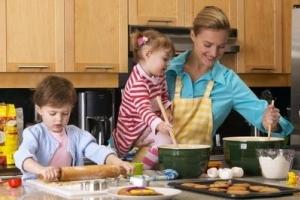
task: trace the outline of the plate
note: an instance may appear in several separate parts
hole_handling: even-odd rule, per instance
[[[155,196],[136,196],[118,195],[117,193],[121,188],[125,188],[123,187],[119,187],[115,188],[112,188],[108,190],[108,193],[114,197],[121,200],[163,200],[170,199],[175,196],[181,193],[181,190],[171,188],[157,187],[149,187],[149,188],[154,190],[157,192],[162,194],[163,195]]]

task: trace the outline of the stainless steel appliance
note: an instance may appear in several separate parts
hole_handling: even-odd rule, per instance
[[[300,169],[300,128],[300,92],[300,20],[299,22],[300,14],[300,5],[295,5],[292,11],[292,37],[291,46],[292,48],[291,53],[292,63],[291,61],[292,66],[291,71],[291,120],[294,126],[295,126],[295,130],[291,137],[291,144],[297,151],[295,158],[294,167]]]
[[[297,139],[293,141],[293,140],[290,142],[295,142],[300,145],[300,118],[299,114],[300,108],[300,20],[299,22],[300,14],[300,5],[296,5],[293,9],[292,16],[292,43],[291,48],[292,46],[291,56],[292,60],[291,65],[292,63],[291,74],[291,119],[295,128],[294,137],[298,138]]]
[[[96,138],[98,143],[101,144],[107,145],[111,134],[112,126],[115,118],[114,115],[115,106],[114,103],[114,92],[110,90],[106,90],[104,91],[86,91],[78,93],[78,112],[79,126],[80,128],[88,131]]]

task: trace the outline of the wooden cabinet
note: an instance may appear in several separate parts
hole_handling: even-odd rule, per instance
[[[66,12],[67,18],[70,23],[69,25],[66,24],[66,31],[68,39],[72,38],[66,47],[68,50],[66,54],[66,72],[110,72],[114,73],[125,72],[127,71],[128,59],[126,54],[128,46],[128,21],[127,17],[128,10],[127,1],[121,0],[76,0],[67,5]]]
[[[238,39],[240,47],[240,51],[237,55],[237,73],[283,73],[282,62],[282,8],[283,0],[237,0],[237,8],[238,12],[237,17]]]
[[[152,1],[146,0],[129,0],[129,24],[134,25],[152,25],[175,26],[184,26],[185,0],[150,0]]]
[[[192,23],[198,12],[206,6],[216,6],[223,10],[224,12],[228,17],[230,21],[231,26],[235,28],[236,28],[236,24],[237,4],[237,0],[200,0],[202,1],[196,0],[186,0],[185,16],[185,26],[192,27]]]
[[[64,70],[64,1],[60,0],[45,0],[41,1],[37,0],[0,0],[0,68],[0,72],[60,72]]]
[[[118,87],[118,74],[122,72],[127,72],[128,66],[127,50],[128,46],[128,0],[25,0],[0,0],[0,72],[1,88],[12,88],[16,87],[21,88],[34,87],[43,78],[49,74],[54,73],[58,75],[66,77],[72,81],[76,87],[100,88],[101,87],[109,88]]]

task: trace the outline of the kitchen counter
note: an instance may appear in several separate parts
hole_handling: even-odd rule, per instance
[[[7,184],[3,183],[0,186],[0,199],[7,199],[12,200],[16,199],[29,200],[37,200],[41,199],[46,200],[61,200],[68,199],[58,196],[42,191],[37,188],[25,184],[21,187],[17,188],[18,189],[10,188]],[[193,200],[204,199],[208,200],[223,199],[223,198],[202,194],[191,192],[186,191],[182,191],[182,193],[172,199],[177,200]],[[268,180],[261,177],[246,177],[241,179],[243,180],[254,181],[262,183],[277,185],[282,186],[286,186],[286,181],[278,181]],[[87,200],[113,200],[114,198],[110,196],[106,195],[100,195],[96,196],[88,196],[78,199]],[[300,198],[300,192],[291,196],[278,197],[274,199],[287,200],[295,200]],[[152,182],[150,186],[167,187],[167,181],[156,181]],[[296,189],[300,189],[300,185],[298,185]],[[192,179],[189,181],[196,180],[200,180],[198,179]],[[259,198],[262,199],[272,199],[270,198]],[[207,179],[201,178],[202,181]],[[175,180],[178,181],[180,180]]]

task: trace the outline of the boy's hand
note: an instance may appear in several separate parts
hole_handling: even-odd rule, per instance
[[[47,167],[44,167],[39,174],[42,176],[44,181],[57,181],[59,177],[59,173],[60,175],[59,170],[60,172],[59,168],[51,166]]]
[[[132,174],[133,172],[134,167],[130,163],[123,161],[120,159],[114,154],[111,154],[107,156],[105,164],[117,165],[124,169],[125,169],[127,174]]]

